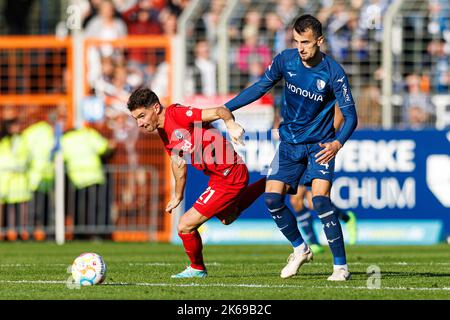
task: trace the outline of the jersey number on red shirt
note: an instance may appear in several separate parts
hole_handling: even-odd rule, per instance
[[[208,187],[205,191],[206,192],[202,193],[196,202],[200,204],[206,204],[211,198],[215,192],[216,191],[210,188],[212,187]]]

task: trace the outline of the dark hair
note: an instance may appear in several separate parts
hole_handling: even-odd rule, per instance
[[[314,34],[315,38],[322,36],[322,25],[320,21],[312,15],[306,14],[297,18],[294,23],[294,30],[299,34],[304,32],[308,29],[312,30],[313,34]]]
[[[2,128],[0,128],[2,132],[0,132],[0,137],[4,137],[11,136],[11,128],[13,125],[18,123],[18,118],[9,118],[11,119],[6,119],[4,120],[2,125],[0,127]]]
[[[130,96],[127,104],[129,111],[132,111],[138,108],[143,107],[148,108],[156,104],[156,103],[160,103],[159,100],[158,96],[151,90],[150,89],[145,87],[143,87],[136,89]]]

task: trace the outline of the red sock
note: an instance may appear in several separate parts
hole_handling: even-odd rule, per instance
[[[197,230],[187,234],[177,233],[182,240],[185,251],[189,258],[191,262],[191,267],[198,270],[205,270],[206,268],[203,261],[202,249],[203,249],[201,236]]]
[[[265,190],[266,178],[261,178],[261,179],[252,184],[251,183],[241,195],[240,198],[238,205],[238,208],[242,211],[243,211],[249,207],[257,198],[263,194]]]

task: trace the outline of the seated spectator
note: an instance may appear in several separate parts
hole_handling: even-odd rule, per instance
[[[111,85],[114,74],[115,66],[119,63],[111,56],[104,57],[100,57],[100,70],[94,74],[99,75],[95,79],[91,79],[91,84],[97,95],[102,95],[105,90],[105,86]]]
[[[159,10],[154,7],[151,0],[139,0],[136,4],[128,10],[122,14],[123,19],[127,25],[128,30],[128,34],[133,35],[141,35],[162,34],[162,28],[160,23],[158,19],[159,14]]]
[[[127,25],[129,35],[159,35],[163,33],[163,29],[159,20],[159,16],[160,10],[155,7],[152,0],[138,0],[138,2],[128,10],[122,14],[122,16]],[[158,62],[154,60],[156,56],[152,54],[154,50],[146,48],[128,48],[128,64],[134,69],[140,69],[139,72],[146,74],[144,78],[148,78],[147,71],[147,66],[150,64],[154,65]]]
[[[403,122],[406,126],[417,129],[432,125],[431,121],[434,114],[434,107],[431,102],[430,96],[421,89],[421,77],[416,74],[409,74],[406,78],[407,91],[403,98]]]
[[[280,18],[284,26],[286,26],[290,25],[299,14],[298,10],[298,6],[295,4],[294,0],[278,0],[277,4],[275,9],[277,14]]]
[[[109,101],[109,105],[113,107],[120,106],[118,107],[125,105],[128,99],[132,89],[130,85],[127,83],[127,79],[128,73],[126,67],[122,66],[116,66],[113,77],[111,85],[107,87],[105,92],[107,96]]]
[[[118,13],[120,13],[120,15],[127,11],[136,4],[137,0],[112,0],[115,7]],[[158,2],[155,0],[151,1],[154,2]]]
[[[446,32],[450,32],[450,9],[449,5],[448,0],[428,0],[428,17],[429,21],[428,26],[428,32],[435,36],[443,36]]]
[[[343,63],[349,54],[350,42],[352,35],[352,31],[349,27],[350,15],[344,3],[338,2],[332,8],[325,24],[326,33],[330,51],[329,54],[340,63]]]
[[[120,19],[115,17],[115,9],[114,5],[111,0],[102,0],[100,4],[98,14],[93,17],[86,26],[85,35],[88,38],[96,38],[108,40],[113,40],[127,35],[127,28],[124,22]]]
[[[188,78],[190,79],[192,88],[189,88],[191,92],[185,92],[188,94],[200,94],[208,96],[212,96],[216,94],[217,90],[217,67],[215,63],[211,60],[209,55],[210,51],[208,43],[206,40],[200,40],[195,47],[195,59],[194,63],[188,70],[189,75]]]
[[[248,25],[244,27],[243,33],[244,43],[238,49],[236,60],[237,68],[243,73],[248,74],[250,70],[250,62],[258,61],[265,68],[271,63],[272,57],[271,51],[267,45],[258,43],[258,31],[255,26]]]
[[[370,37],[377,42],[381,42],[382,40],[383,27],[382,22],[383,17],[388,9],[390,0],[372,0],[368,1],[365,1],[360,10],[359,19],[359,24],[358,33],[363,37],[367,37],[367,33],[372,33],[374,34]]]
[[[287,48],[291,46],[288,40],[289,40],[287,28],[286,28],[278,14],[274,12],[269,12],[265,17],[265,24],[267,32],[267,38],[271,43],[270,45],[274,54],[280,53]]]
[[[101,62],[102,79],[107,82],[111,83],[113,78],[115,66],[115,62],[112,57],[102,57]]]
[[[81,0],[79,3],[79,8],[81,9],[82,21],[82,26],[84,30],[88,24],[92,19],[94,17],[98,15],[100,5],[102,1],[103,0]]]
[[[210,46],[211,50],[211,56],[213,60],[217,62],[218,51],[217,46],[218,37],[218,33],[220,18],[222,11],[225,6],[226,2],[223,0],[214,0],[209,3],[209,7],[208,9],[197,22],[197,24],[194,29],[195,30],[190,30],[189,36],[194,37],[202,38],[207,40]],[[229,31],[229,35],[232,36],[230,29]]]
[[[409,105],[408,108],[408,126],[413,129],[421,129],[428,126],[431,126],[429,122],[430,122],[430,114],[425,111],[421,105]]]
[[[260,11],[256,10],[250,10],[245,14],[245,18],[244,25],[246,26],[250,25],[255,27],[258,31],[259,33],[261,26],[262,28],[262,17]]]
[[[169,94],[169,66],[167,62],[163,61],[163,62],[159,64],[156,68],[154,75],[151,80],[150,86],[152,90],[153,91],[160,97],[166,98]]]
[[[248,86],[254,83],[259,80],[259,78],[263,75],[265,70],[265,66],[258,60],[252,60],[249,62],[248,75],[248,83],[245,85]]]
[[[429,55],[428,59],[430,60],[429,63],[431,70],[431,81],[432,91],[436,93],[445,94],[450,93],[450,61],[449,57],[450,51],[450,43],[447,47],[446,41],[443,38],[430,41],[427,47],[427,51]]]
[[[176,35],[177,29],[177,17],[176,13],[167,8],[162,10],[159,16],[160,23],[162,24],[163,34],[166,36],[171,37]]]
[[[99,12],[88,24],[85,31],[85,38],[95,38],[105,40],[114,40],[127,35],[127,29],[125,23],[120,19],[114,17],[115,8],[111,0],[102,0],[99,8]],[[112,56],[116,59],[119,59],[122,54],[121,50],[115,50],[110,44],[103,44],[98,48],[92,47],[88,48],[88,65],[89,63],[88,74],[89,82],[92,88],[96,86],[96,82],[101,76],[101,71],[99,67],[100,66],[102,57]]]
[[[382,123],[382,107],[380,99],[381,95],[381,91],[376,85],[372,84],[368,84],[361,88],[361,92],[356,98],[356,104],[358,107],[358,129],[369,128],[375,129],[381,127]]]

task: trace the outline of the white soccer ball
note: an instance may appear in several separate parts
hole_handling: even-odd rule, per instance
[[[102,257],[95,253],[83,253],[75,259],[72,265],[71,271],[74,283],[83,286],[89,286],[93,285],[100,284],[105,280],[107,267]]]

